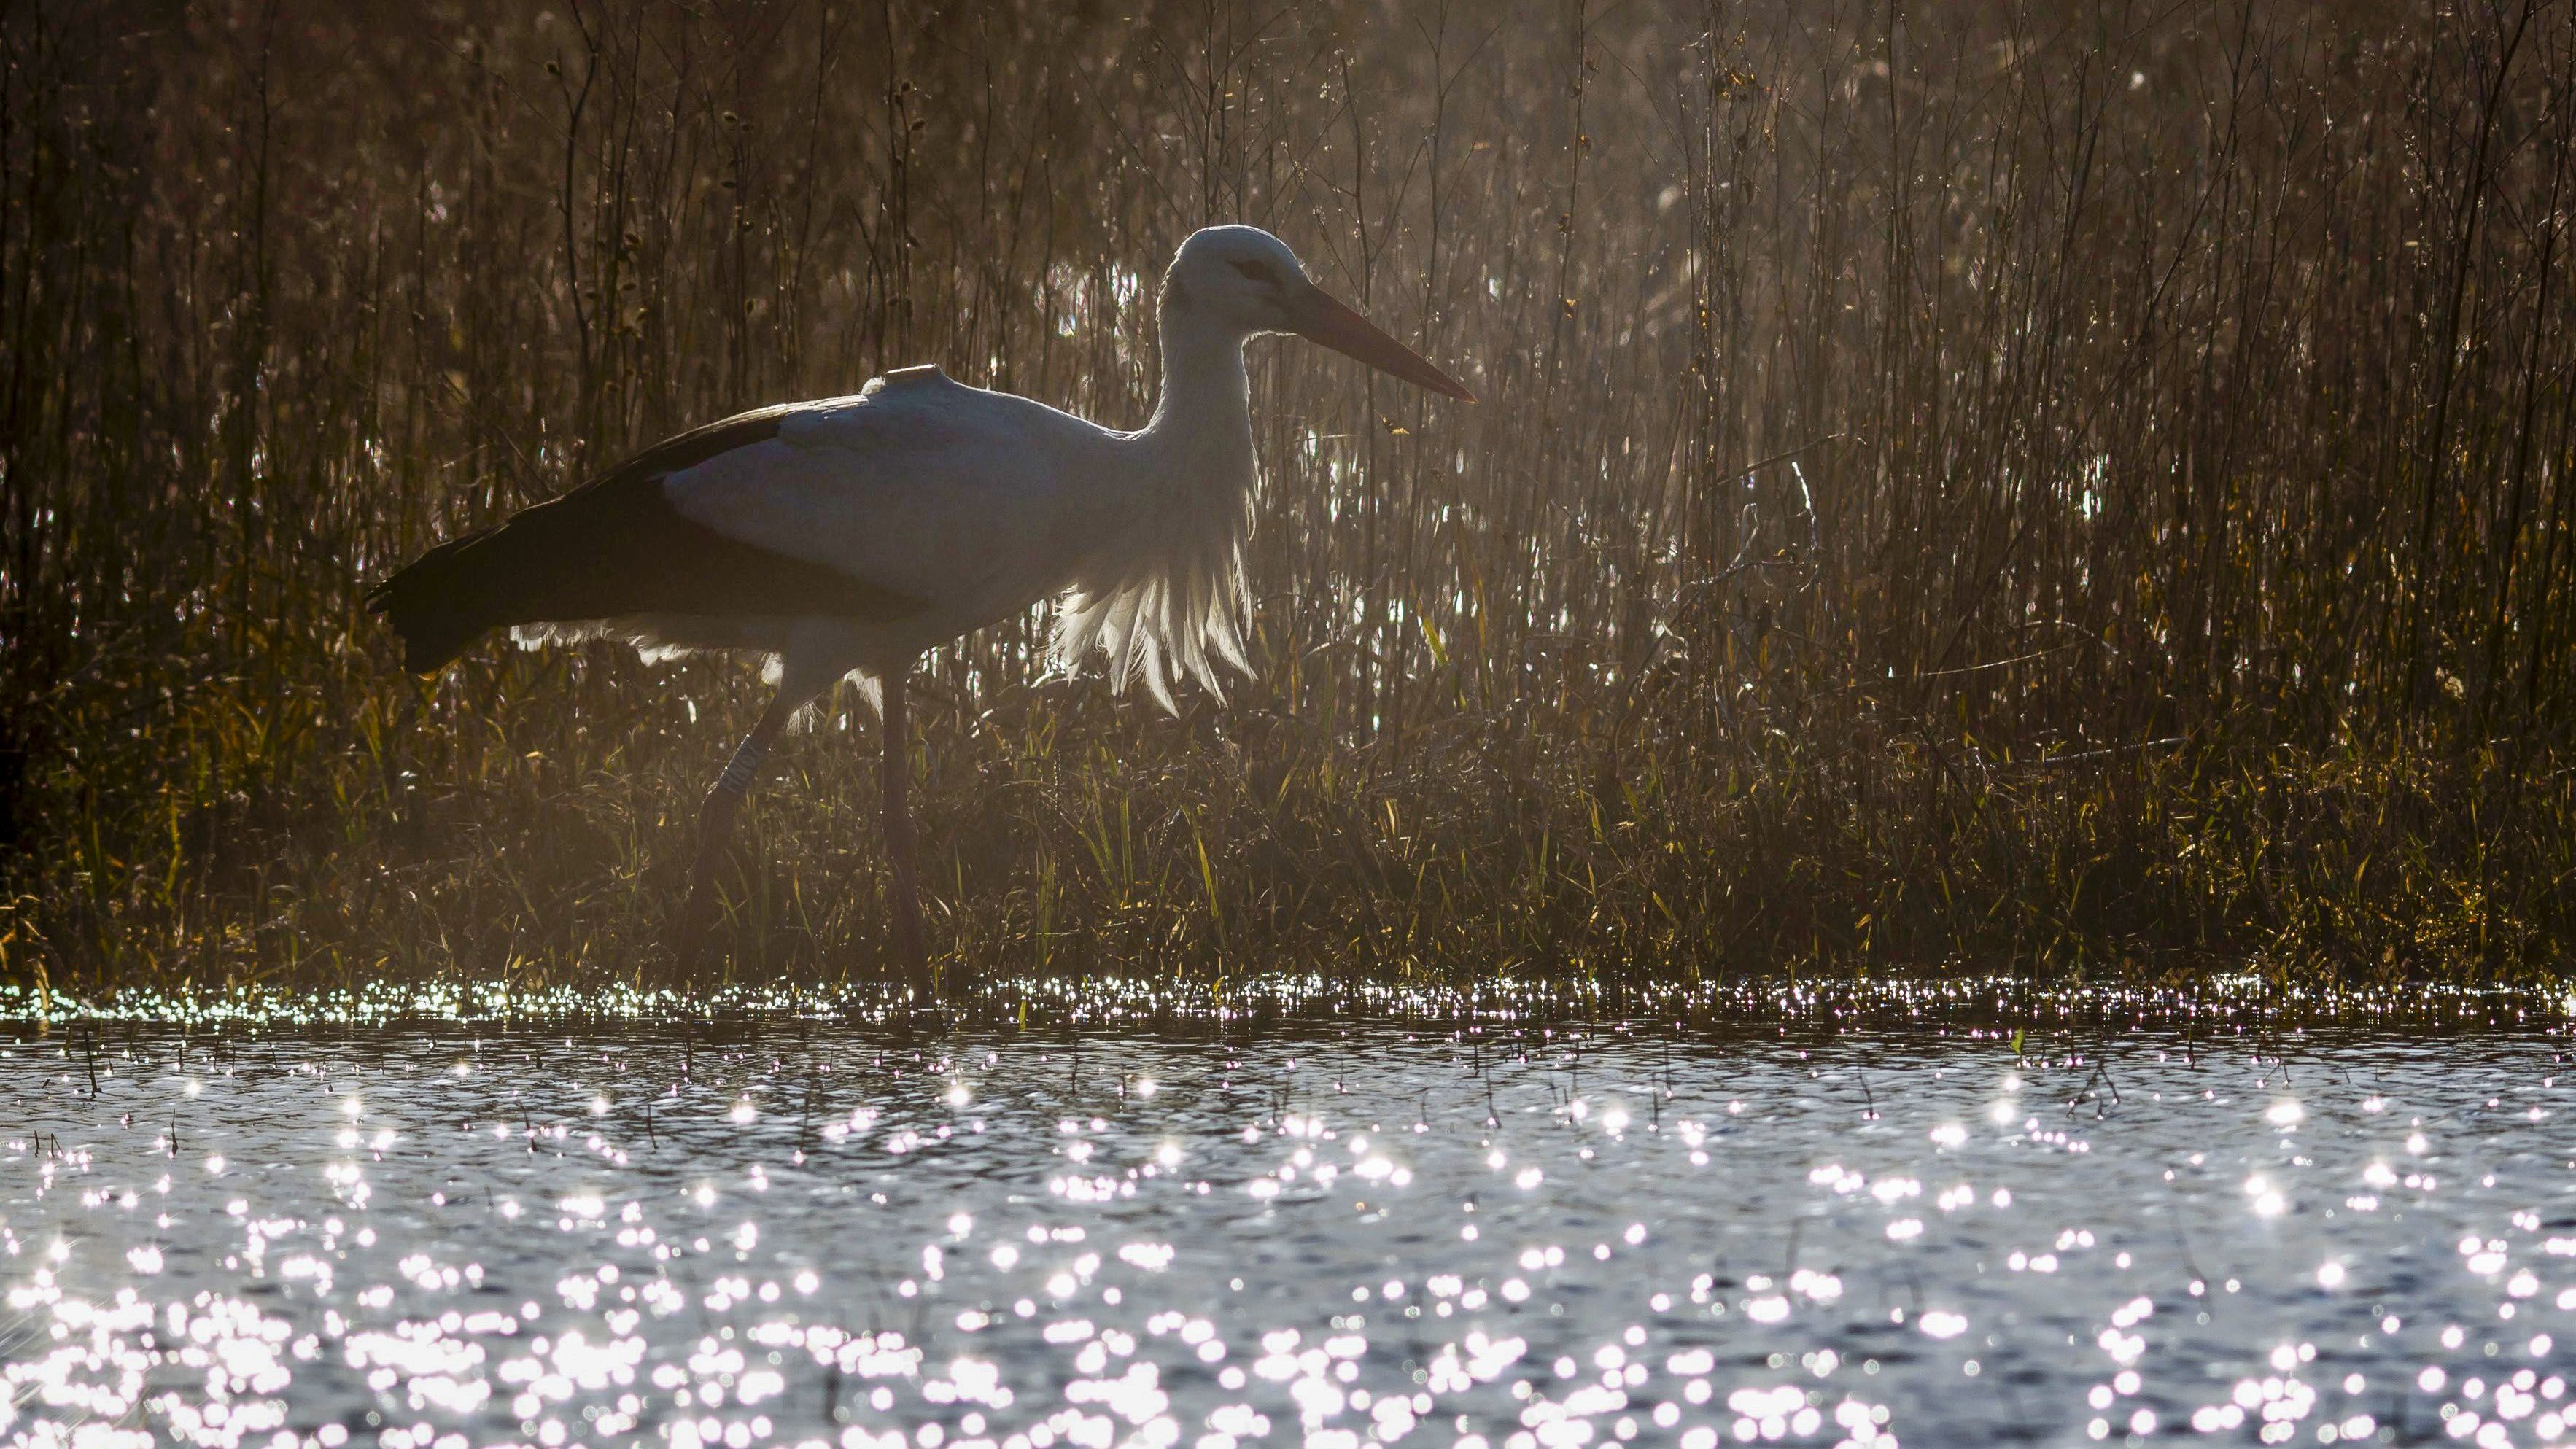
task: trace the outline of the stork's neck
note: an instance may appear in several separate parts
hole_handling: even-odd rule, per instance
[[[1160,319],[1162,384],[1155,411],[1144,429],[1135,436],[1168,481],[1177,486],[1250,486],[1254,463],[1242,333],[1216,323],[1167,290]]]

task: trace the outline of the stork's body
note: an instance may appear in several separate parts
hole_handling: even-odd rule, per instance
[[[491,628],[512,627],[524,637],[616,637],[649,649],[753,651],[777,661],[777,695],[707,796],[682,948],[702,923],[707,874],[766,752],[797,711],[848,674],[878,685],[885,725],[884,799],[900,955],[918,976],[922,958],[906,805],[904,677],[922,651],[1060,596],[1055,650],[1067,665],[1101,645],[1120,684],[1140,674],[1165,703],[1177,673],[1212,681],[1215,660],[1243,661],[1235,625],[1241,550],[1256,473],[1242,343],[1259,332],[1297,331],[1430,388],[1464,398],[1465,389],[1311,285],[1284,245],[1253,228],[1218,227],[1194,235],[1175,260],[1162,288],[1163,391],[1148,424],[1116,432],[1026,398],[958,384],[931,367],[903,368],[849,396],[758,410],[676,436],[569,493],[425,554],[370,595],[404,640],[408,667],[434,673]]]

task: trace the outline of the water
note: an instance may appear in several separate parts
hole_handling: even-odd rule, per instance
[[[2425,1040],[2118,1036],[2079,1047],[1866,1032],[1754,1043],[1356,1029],[1242,1041],[955,1036],[926,1041],[833,1027],[711,1038],[543,1035],[461,1027],[182,1043],[172,1034],[12,1036],[0,1061],[1,1441],[239,1445],[810,1444],[958,1449],[1381,1442],[1512,1449],[1583,1444],[2076,1444],[2194,1434],[2219,1442],[2553,1444],[2576,1434],[2576,1136],[2564,1036],[2538,1030]]]

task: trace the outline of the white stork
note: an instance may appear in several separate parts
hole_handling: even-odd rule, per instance
[[[851,396],[765,407],[685,432],[500,525],[439,545],[374,588],[367,602],[401,637],[408,669],[434,675],[491,628],[512,627],[523,642],[607,636],[656,652],[731,650],[766,656],[777,692],[705,796],[679,945],[687,958],[703,928],[710,870],[771,747],[801,709],[848,676],[878,701],[883,725],[882,801],[898,954],[914,986],[927,986],[908,807],[905,675],[923,651],[1058,598],[1052,651],[1063,668],[1101,647],[1118,688],[1139,674],[1168,709],[1172,683],[1185,672],[1214,689],[1214,659],[1246,667],[1235,615],[1245,598],[1240,569],[1257,471],[1242,344],[1256,334],[1297,333],[1436,393],[1473,402],[1465,387],[1312,283],[1287,245],[1256,227],[1217,225],[1189,237],[1161,283],[1162,389],[1144,428],[1118,432],[1022,397],[960,385],[930,365],[895,370]]]

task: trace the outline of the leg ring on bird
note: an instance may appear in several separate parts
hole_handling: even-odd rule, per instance
[[[717,790],[737,795],[747,794],[769,752],[769,747],[747,739],[738,748],[716,782]]]

